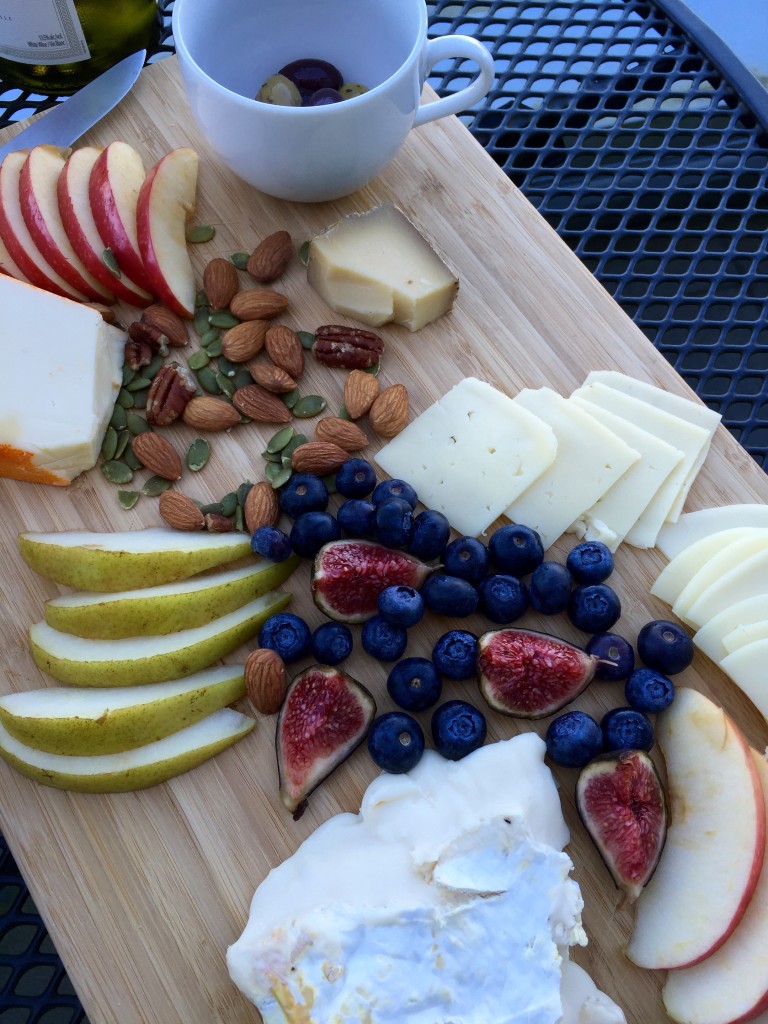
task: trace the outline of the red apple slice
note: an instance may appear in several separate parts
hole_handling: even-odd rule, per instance
[[[152,302],[153,296],[131,280],[126,272],[122,270],[119,278],[109,270],[102,259],[104,245],[94,219],[89,200],[89,183],[92,170],[103,149],[99,147],[84,146],[72,152],[64,165],[57,182],[57,198],[61,221],[73,248],[89,272],[119,299],[135,306],[144,307]]]
[[[114,141],[106,147],[94,164],[89,182],[89,198],[94,220],[103,243],[112,250],[119,267],[144,290],[151,291],[138,244],[136,218],[138,195],[145,177],[145,172],[141,156],[132,146],[120,141]]]
[[[657,740],[666,761],[670,802],[670,822],[666,842],[656,872],[638,901],[635,927],[627,948],[627,955],[638,966],[655,969],[689,967],[707,958],[727,940],[743,917],[759,878],[765,854],[766,812],[762,791],[750,750],[741,732],[724,711],[695,689],[679,688],[674,703],[657,718]]]
[[[138,237],[141,254],[153,289],[159,298],[181,317],[193,318],[196,292],[194,274],[187,247],[185,234],[187,218],[194,210],[199,161],[197,153],[189,148],[179,148],[168,153],[149,172],[140,191],[137,210]]]
[[[0,166],[0,236],[14,262],[30,283],[59,295],[86,302],[86,296],[70,285],[48,262],[38,248],[28,230],[21,211],[19,186],[21,171],[29,151],[21,150],[7,155]]]
[[[24,282],[29,283],[26,277],[12,258],[0,236],[0,272]]]
[[[766,857],[755,891],[741,921],[726,942],[713,954],[696,966],[670,973],[663,990],[664,1003],[668,1014],[681,1024],[737,1024],[751,1019],[768,1008],[768,861]],[[763,798],[768,814],[768,763],[763,755],[750,751],[761,785]]]
[[[38,248],[53,268],[74,288],[91,300],[106,303],[114,302],[114,294],[90,274],[76,253],[65,231],[58,208],[57,191],[58,180],[70,151],[47,145],[39,145],[31,149],[21,170],[19,181],[20,206],[25,223]]]

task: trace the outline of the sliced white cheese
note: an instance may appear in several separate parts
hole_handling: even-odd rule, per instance
[[[766,666],[768,662],[768,639],[758,639],[733,651],[720,661],[720,667],[749,698],[762,715],[768,720],[768,681],[766,677]]]
[[[728,541],[721,550],[711,556],[691,578],[681,591],[673,604],[674,612],[684,620],[706,591],[713,585],[723,580],[728,573],[747,564],[751,558],[768,549],[768,531],[759,531]],[[698,626],[706,622],[710,616],[706,615],[702,618],[698,617],[692,620]]]
[[[703,591],[687,609],[684,614],[678,611],[677,606],[673,606],[673,611],[687,624],[699,628],[715,615],[737,602],[766,592],[768,588],[768,548],[746,559],[743,563],[732,568]]]
[[[505,515],[513,521],[530,527],[539,533],[545,550],[553,544],[585,510],[592,507],[641,455],[625,443],[583,409],[571,403],[548,387],[536,390],[524,389],[515,396],[513,402],[537,416],[552,428],[557,442],[557,454],[554,461],[505,511]]]
[[[631,531],[634,547],[653,547],[666,515],[667,510],[657,496],[667,479],[682,461],[683,452],[643,428],[573,394],[568,401],[585,410],[627,444],[640,453],[640,457],[594,506],[586,511],[581,532],[586,540],[601,540],[614,551]],[[605,536],[614,537],[610,543]]]
[[[677,522],[666,524],[659,533],[657,547],[671,560],[681,551],[703,537],[717,532],[738,527],[755,527],[768,528],[768,505],[756,503],[745,503],[706,508],[682,514]]]
[[[747,626],[763,620],[768,620],[768,586],[766,592],[737,602],[721,611],[706,622],[693,636],[693,642],[703,653],[716,662],[719,662],[729,653],[724,644],[724,638],[740,626]]]
[[[742,623],[726,634],[723,638],[723,645],[729,655],[738,649],[759,640],[768,640],[768,617],[747,624]]]
[[[757,528],[744,527],[725,530],[705,536],[683,550],[672,559],[656,579],[651,588],[650,593],[671,605],[677,601],[683,591],[698,573],[703,570],[712,559],[734,542],[752,537],[758,539],[762,532]],[[701,590],[707,584],[702,583]]]
[[[442,512],[457,531],[472,536],[482,534],[515,499],[554,462],[557,449],[556,438],[551,428],[539,418],[488,384],[474,378],[466,378],[414,420],[375,456],[376,463],[390,476],[407,480],[416,490],[421,501],[428,507]]]

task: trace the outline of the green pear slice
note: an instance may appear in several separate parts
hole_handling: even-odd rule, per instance
[[[217,710],[243,697],[245,690],[242,664],[208,669],[183,679],[137,687],[84,688],[52,687],[10,694],[0,698],[0,722],[11,736],[27,746],[50,753],[74,756],[90,756],[116,753],[155,742],[188,726]]]
[[[115,793],[141,789],[156,785],[193,768],[230,746],[249,732],[255,726],[255,720],[229,708],[223,708],[166,738],[124,752],[91,756],[72,756],[47,753],[27,746],[13,737],[0,725],[0,755],[23,775],[41,784],[61,789],[95,793]]]
[[[98,533],[83,531],[67,531],[47,533],[24,533],[19,536],[19,551],[32,570],[59,583],[79,589],[103,592],[112,592],[157,585],[187,578],[205,570],[231,562],[249,553],[251,540],[245,533],[199,533],[178,531],[167,528],[150,528],[128,532]]]
[[[82,637],[98,639],[116,639],[134,636],[158,635],[203,625],[238,608],[283,583],[301,562],[297,555],[282,562],[258,561],[246,566],[153,587],[109,593],[81,592],[61,596],[47,601],[45,607],[45,621],[53,628]]]
[[[55,630],[44,622],[35,623],[30,629],[31,654],[39,668],[65,683],[77,686],[104,687],[141,685],[182,678],[201,670],[242,645],[254,635],[266,618],[284,608],[290,600],[291,594],[279,592],[270,592],[232,612],[205,625],[162,636],[131,637],[113,640],[85,639]]]

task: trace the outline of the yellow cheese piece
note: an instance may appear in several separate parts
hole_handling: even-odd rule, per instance
[[[732,568],[746,565],[751,558],[759,553],[768,551],[768,531],[764,530],[748,531],[725,543],[721,550],[711,556],[695,573],[681,590],[672,603],[675,613],[684,620],[692,607],[707,590],[721,581]],[[704,617],[696,621],[697,626],[702,625],[708,618]]]
[[[705,508],[683,514],[677,522],[666,524],[659,533],[657,547],[671,560],[687,547],[706,536],[729,529],[742,527],[759,528],[768,528],[768,504],[745,503]]]
[[[729,652],[725,645],[725,637],[741,626],[746,627],[758,622],[768,620],[768,592],[756,596],[748,597],[729,606],[708,620],[693,636],[693,642],[700,650],[715,662],[720,662]]]
[[[762,531],[758,528],[736,528],[719,531],[701,538],[693,544],[684,549],[672,559],[656,579],[651,588],[650,593],[671,605],[675,603],[693,578],[709,564],[712,559],[736,541],[762,533],[768,536],[768,530]]]
[[[768,719],[768,686],[766,686],[765,667],[768,662],[768,638],[754,640],[736,649],[720,661],[720,667],[749,698],[767,721]]]
[[[703,591],[684,612],[678,610],[677,605],[673,605],[673,610],[683,622],[698,629],[716,615],[733,604],[765,593],[768,587],[768,548],[755,553],[730,569]]]
[[[309,247],[308,281],[335,311],[372,326],[378,326],[393,320],[414,332],[451,309],[458,289],[458,281],[416,228],[400,210],[391,205],[382,205],[361,214],[349,215],[312,240]]]
[[[768,640],[768,617],[753,622],[739,625],[725,635],[722,642],[725,649],[729,654],[747,645],[760,640]],[[763,665],[763,678],[765,673]]]
[[[79,473],[95,464],[121,381],[125,333],[105,323],[98,311],[0,274],[0,304],[4,310],[0,346],[5,353],[4,370],[0,378],[0,476],[29,481],[65,486]]]

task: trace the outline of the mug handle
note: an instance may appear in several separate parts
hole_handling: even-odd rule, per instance
[[[442,60],[459,58],[476,61],[480,69],[478,76],[467,86],[452,94],[426,104],[421,104],[416,114],[413,127],[418,126],[444,116],[460,113],[488,94],[493,83],[495,71],[493,59],[487,48],[477,40],[469,36],[456,34],[427,40],[425,48],[425,78],[436,64]]]

